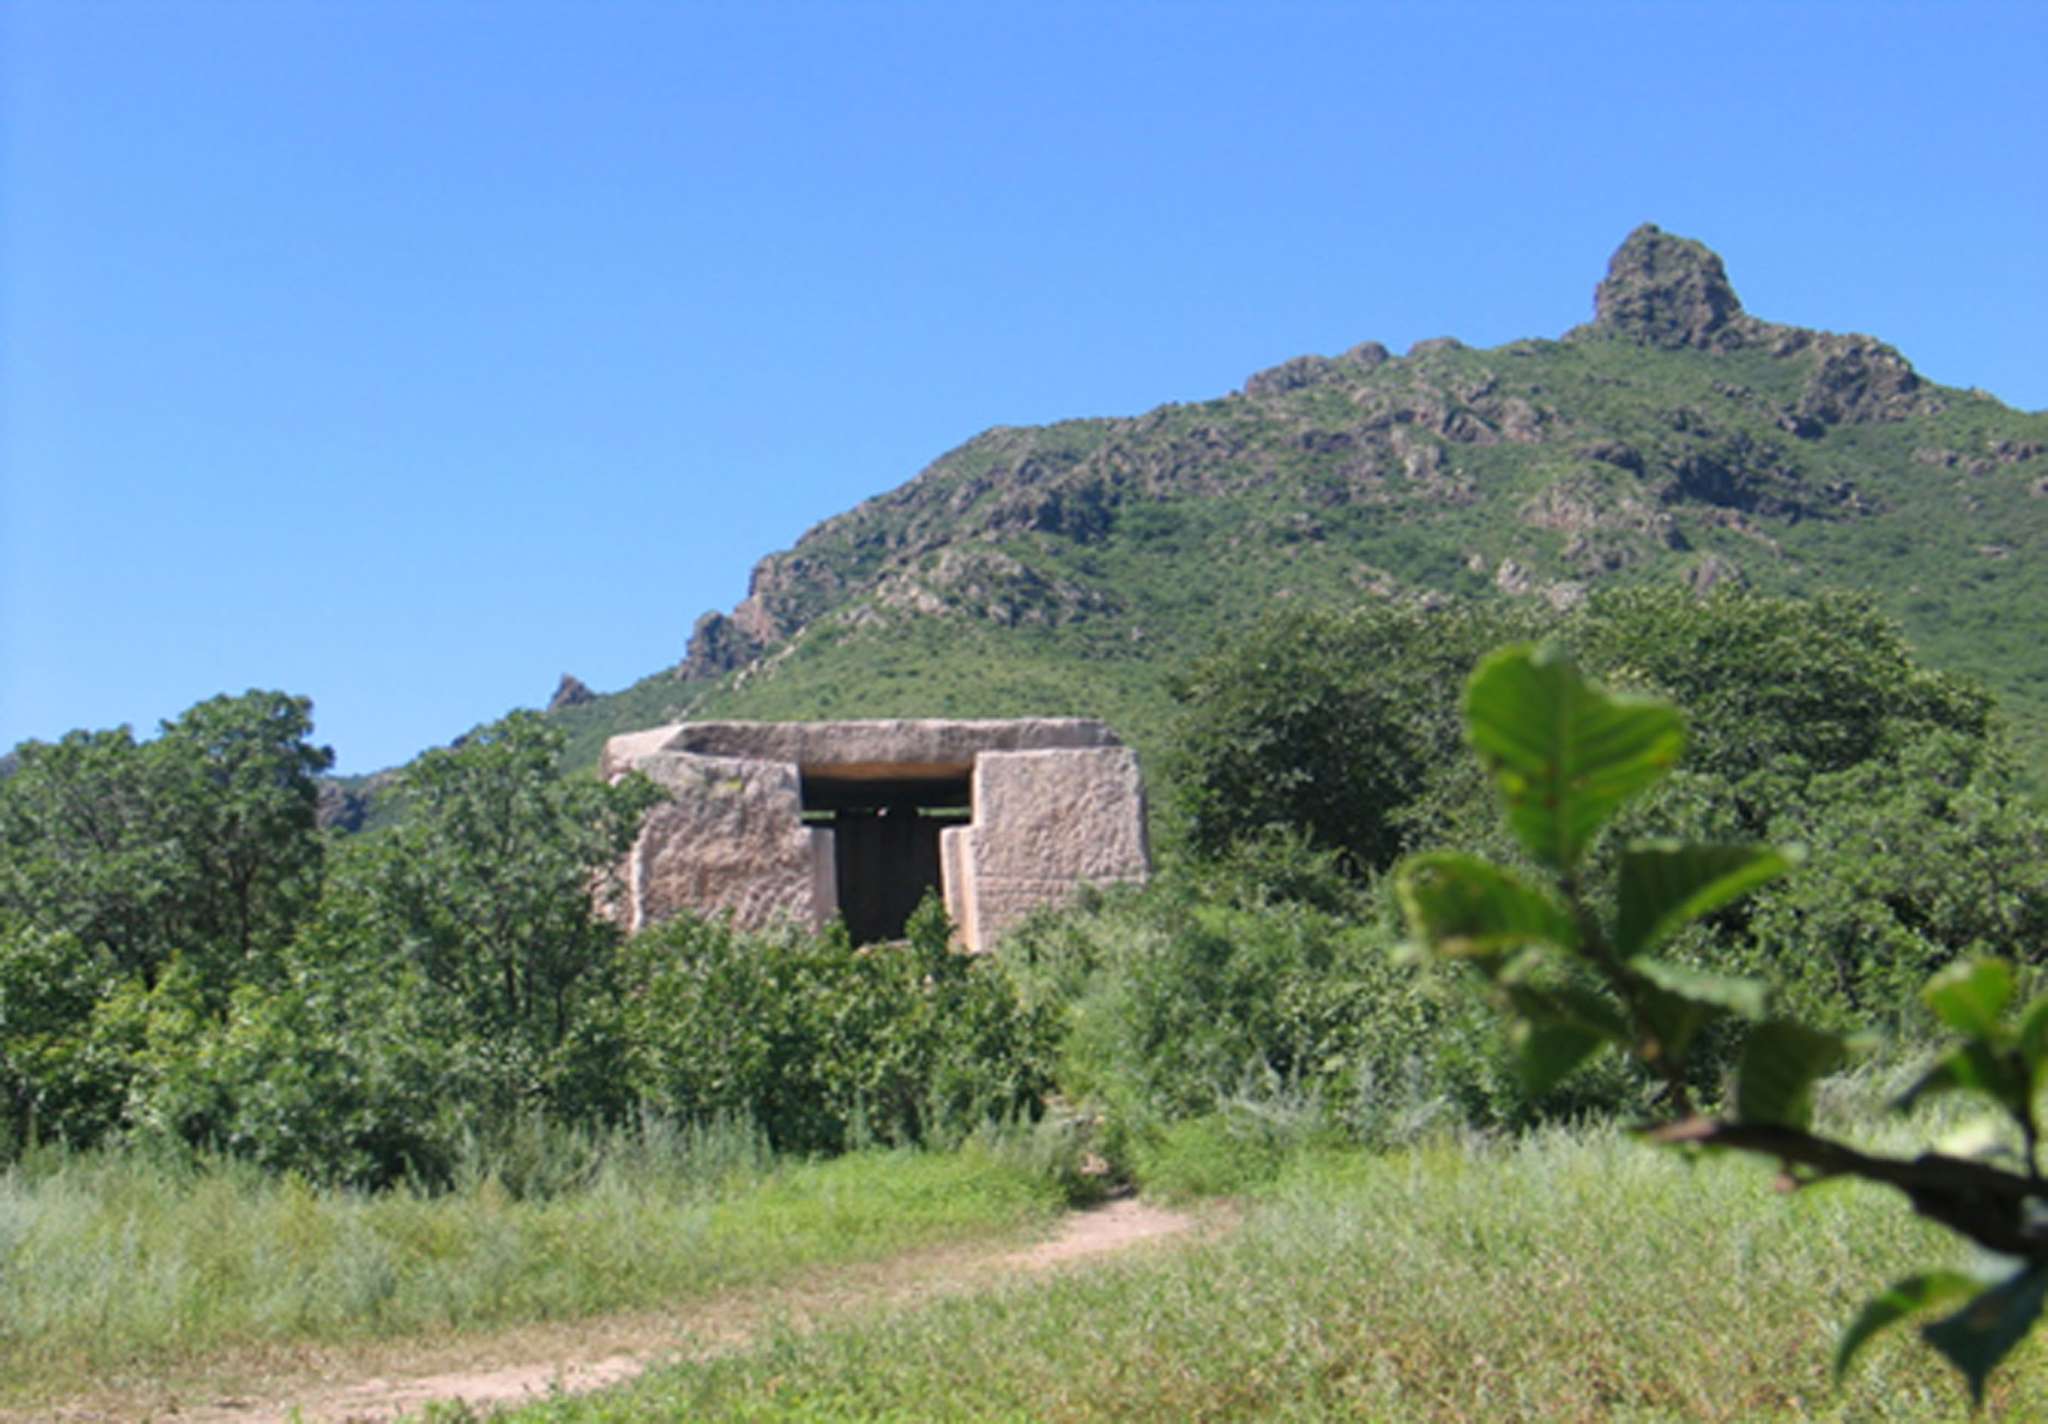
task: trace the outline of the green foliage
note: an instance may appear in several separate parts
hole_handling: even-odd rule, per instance
[[[310,744],[310,705],[303,699],[254,690],[239,697],[216,697],[164,724],[156,740],[138,745],[127,730],[71,733],[55,744],[31,742],[18,747],[16,772],[0,782],[0,911],[39,931],[69,934],[90,951],[106,955],[115,973],[152,981],[174,953],[199,963],[216,1000],[238,976],[255,973],[288,939],[318,893],[321,844],[315,833],[316,774],[332,764],[332,752]]]
[[[1826,778],[1860,773],[1861,783],[1824,803],[1848,805],[1942,748],[1950,789],[1973,785],[2011,801],[2017,782],[1982,690],[1922,667],[1897,630],[1864,600],[1837,593],[1799,600],[1723,588],[1703,598],[1675,586],[1603,591],[1569,614],[1546,619],[1502,609],[1419,610],[1374,604],[1343,612],[1290,606],[1218,649],[1184,680],[1171,769],[1189,846],[1206,857],[1275,826],[1297,829],[1359,871],[1388,866],[1400,854],[1447,841],[1484,845],[1495,832],[1491,794],[1463,755],[1459,691],[1487,649],[1541,631],[1572,652],[1574,662],[1614,684],[1687,705],[1692,720],[1682,780],[1643,811],[1668,822],[1675,797],[1715,836],[1760,837],[1785,810],[1835,788]],[[1528,766],[1551,749],[1502,744],[1486,754]],[[1632,774],[1655,773],[1654,755]]]
[[[1058,1012],[1064,1025],[1059,1082],[1063,1095],[1103,1117],[1101,1146],[1114,1161],[1135,1167],[1143,1181],[1183,1154],[1165,1148],[1182,1122],[1206,1119],[1262,1141],[1280,1123],[1374,1145],[1398,1144],[1445,1120],[1491,1125],[1528,1123],[1540,1112],[1567,1114],[1628,1105],[1628,1085],[1618,1072],[1588,1075],[1554,1092],[1531,1093],[1512,1075],[1499,1030],[1463,990],[1458,971],[1394,962],[1397,929],[1382,907],[1335,868],[1335,856],[1283,838],[1265,842],[1221,865],[1171,867],[1149,887],[1036,917],[1007,940],[1002,954],[1030,1001]]]
[[[1370,604],[1342,614],[1305,606],[1285,608],[1199,662],[1174,690],[1183,712],[1175,736],[1171,771],[1188,846],[1202,856],[1217,857],[1234,844],[1277,830],[1296,830],[1359,873],[1390,865],[1403,848],[1404,820],[1433,792],[1445,768],[1454,765],[1459,733],[1455,707],[1442,689],[1458,682],[1483,650],[1499,642],[1507,619],[1498,612],[1427,613],[1392,604]]]
[[[614,1116],[628,1104],[610,1064],[616,1054],[617,928],[592,914],[591,893],[618,864],[658,792],[638,777],[611,786],[588,776],[557,776],[562,735],[533,713],[516,713],[452,749],[429,753],[408,769],[401,785],[409,810],[401,826],[368,841],[336,888],[356,913],[361,936],[411,967],[434,1004],[482,1061],[482,1084],[494,1114],[509,1119],[529,1110]]]
[[[0,924],[0,1160],[43,1141],[90,1143],[102,1139],[120,1120],[128,1079],[127,1054],[95,1030],[102,998],[114,977],[110,955],[90,951],[71,934]]]
[[[1046,1014],[1025,1008],[996,960],[956,953],[943,911],[930,897],[911,918],[907,941],[851,949],[842,933],[742,935],[726,924],[683,916],[641,934],[631,945],[624,1030],[630,1089],[653,1110],[685,1121],[732,1114],[757,1122],[780,1151],[838,1151],[867,1140],[895,1143],[955,1140],[981,1123],[1038,1114],[1050,1085],[1051,1025]]]
[[[1731,962],[1780,984],[1785,1002],[1807,1018],[1839,1028],[1858,1022],[1889,1021],[1919,1032],[1916,988],[1929,974],[1960,958],[2007,952],[2035,964],[2048,940],[2048,819],[2023,791],[2003,750],[1953,731],[1935,731],[1906,743],[1895,756],[1812,778],[1761,818],[1772,837],[1802,842],[1810,848],[1810,871],[1775,887],[1746,911],[1746,943],[1733,949]]]
[[[175,946],[166,908],[179,898],[183,870],[168,805],[158,791],[154,753],[136,744],[126,727],[106,732],[72,732],[55,744],[28,743],[17,749],[18,768],[0,786],[0,905],[21,926],[68,936],[92,952],[105,956],[114,972],[153,975]]]
[[[1415,853],[1440,845],[1541,865],[1571,860],[1582,887],[1619,896],[1621,957],[1659,946],[1645,973],[1775,981],[1786,1010],[1834,1032],[1883,1017],[1912,1037],[1925,1033],[1910,992],[1927,975],[1959,957],[2048,943],[2048,818],[2027,794],[1982,690],[1921,667],[1894,627],[1855,598],[1786,599],[1724,589],[1701,599],[1679,589],[1605,591],[1552,624],[1553,642],[1642,697],[1680,691],[1701,700],[1681,756],[1669,714],[1604,730],[1587,723],[1588,708],[1562,708],[1554,745],[1498,717],[1474,724],[1488,763],[1510,782],[1510,815],[1522,837],[1497,816],[1493,773],[1459,754],[1457,692],[1478,656],[1465,645],[1505,623],[1471,614],[1288,611],[1215,657],[1184,706],[1181,808],[1203,830],[1188,841],[1218,867],[1283,827],[1328,850],[1363,844]],[[1456,936],[1459,956],[1503,954],[1487,937],[1519,933],[1513,884],[1483,882],[1470,864],[1441,879],[1444,893],[1493,900],[1437,912],[1480,916]],[[1789,880],[1743,851],[1618,854],[1622,839],[1655,830],[1703,845],[1737,846],[1760,837],[1814,848],[1813,868]],[[1733,1068],[1742,1028],[1727,1015],[1684,1012],[1667,1025],[1686,1039],[1695,1090]],[[1601,796],[1586,784],[1565,804],[1543,769],[1576,784],[1571,758],[1602,752],[1608,734],[1644,738]],[[1559,1073],[1593,1043],[1554,1026],[1534,1035]],[[1524,1057],[1524,1084],[1539,1095],[1553,1079]],[[1405,748],[1404,784],[1385,773],[1387,747]],[[1595,841],[1589,832],[1609,810],[1622,834]],[[1330,807],[1327,787],[1351,787],[1357,807]],[[1637,916],[1667,901],[1683,913],[1662,923]],[[1540,920],[1558,907],[1539,898],[1521,909]],[[1554,803],[1579,807],[1577,824],[1553,816]],[[1332,686],[1366,689],[1355,700],[1323,695]],[[1354,851],[1341,862],[1355,874],[1372,863]],[[1558,997],[1566,984],[1518,987]],[[1542,690],[1502,686],[1510,701]]]
[[[331,753],[310,743],[309,703],[281,693],[253,692],[201,702],[139,745],[127,731],[75,732],[53,744],[27,743],[17,750],[17,769],[0,784],[0,1143],[97,1141],[126,1120],[145,1014],[129,1012],[175,974],[181,1003],[199,1017],[219,1017],[239,983],[270,983],[319,889],[324,848],[315,830],[316,774],[331,764]]]
[[[489,1083],[472,1045],[451,1030],[425,986],[403,967],[359,957],[350,963],[299,961],[277,986],[237,988],[224,1021],[193,1020],[151,1005],[130,1104],[131,1136],[165,1146],[192,1144],[318,1183],[373,1189],[397,1186],[442,1187],[451,1181],[467,1134],[505,1128],[476,1112]]]
[[[1482,663],[1466,690],[1470,739],[1496,781],[1513,832],[1554,882],[1544,889],[1470,857],[1420,856],[1404,864],[1396,881],[1411,930],[1423,948],[1477,964],[1492,984],[1532,1082],[1553,1082],[1602,1049],[1620,1049],[1662,1081],[1668,1123],[1650,1135],[1664,1142],[1743,1149],[1775,1157],[1795,1184],[1849,1175],[1896,1187],[1919,1213],[2019,1263],[2004,1279],[1985,1286],[1945,1273],[1909,1276],[1872,1302],[1849,1327],[1836,1354],[1838,1375],[1873,1334],[1900,1319],[1968,1297],[1958,1310],[1920,1329],[1922,1337],[1960,1371],[1980,1404],[1992,1369],[2032,1330],[2048,1301],[2048,1244],[2037,1230],[2048,1196],[2040,1164],[2038,1107],[2048,1071],[2048,996],[2010,1023],[2015,977],[2003,960],[1958,960],[1928,981],[1923,1002],[1944,1028],[1961,1037],[1900,1102],[1953,1091],[1990,1099],[2023,1142],[2015,1170],[1936,1151],[1905,1159],[1875,1157],[1811,1131],[1814,1084],[1841,1063],[1850,1046],[1839,1034],[1789,1018],[1766,1018],[1766,988],[1756,981],[1710,974],[1651,956],[1661,938],[1786,873],[1799,857],[1782,849],[1666,843],[1622,852],[1613,914],[1602,915],[1580,879],[1585,852],[1628,795],[1641,793],[1674,758],[1677,724],[1671,708],[1640,699],[1609,696],[1585,682],[1555,647],[1506,649]],[[1729,1013],[1761,1022],[1744,1043],[1728,1117],[1696,1116],[1687,1065],[1703,1027]]]
[[[161,791],[171,805],[177,843],[189,870],[176,917],[185,954],[210,958],[204,974],[211,988],[263,971],[317,900],[321,882],[322,845],[315,833],[318,774],[333,764],[332,751],[311,745],[310,702],[278,693],[252,692],[238,698],[220,696],[198,704],[165,726],[155,744]]]

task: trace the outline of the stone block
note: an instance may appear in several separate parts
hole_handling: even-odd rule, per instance
[[[658,752],[640,757],[633,765],[672,794],[649,813],[628,860],[626,929],[630,932],[688,909],[709,915],[728,913],[741,928],[760,929],[786,919],[811,926],[823,923],[817,886],[818,847],[813,832],[801,820],[800,778],[794,764]]]
[[[1143,786],[1135,753],[1124,747],[988,753],[977,759],[970,844],[974,947],[985,949],[1034,909],[1064,901],[1081,885],[1145,881],[1150,873]]]

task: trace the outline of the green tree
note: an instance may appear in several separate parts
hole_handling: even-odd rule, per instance
[[[1897,625],[1879,614],[1863,595],[1828,591],[1810,599],[1770,596],[1730,587],[1701,598],[1681,587],[1662,585],[1603,592],[1550,631],[1582,668],[1614,686],[1668,697],[1688,709],[1690,730],[1685,766],[1728,787],[1745,835],[1766,835],[1770,818],[1804,795],[1814,778],[1857,768],[1894,764],[1925,737],[1949,733],[1969,757],[1964,769],[1973,774],[1997,749],[1991,696],[1970,682],[1923,666]]]
[[[1314,846],[1339,852],[1355,874],[1383,869],[1405,851],[1449,840],[1479,843],[1496,834],[1483,785],[1459,754],[1458,688],[1486,651],[1516,637],[1553,636],[1589,672],[1621,687],[1674,697],[1695,711],[1683,780],[1667,792],[1739,835],[1767,835],[1771,818],[1806,799],[1816,779],[1858,768],[1896,768],[1924,738],[1948,736],[1967,776],[2015,786],[2012,767],[2001,759],[1992,701],[1981,688],[1922,666],[1898,629],[1858,596],[1834,593],[1803,600],[1722,588],[1703,598],[1675,585],[1605,591],[1567,614],[1503,604],[1433,611],[1381,603],[1346,611],[1287,607],[1200,661],[1176,688],[1181,710],[1172,751],[1180,815],[1191,850],[1208,859],[1279,827],[1307,834]],[[1643,812],[1669,817],[1668,803]]]
[[[145,1045],[146,1006],[171,977],[179,979],[178,1000],[217,1020],[240,982],[275,977],[280,957],[318,893],[323,847],[315,825],[316,775],[332,763],[331,753],[310,743],[309,703],[280,693],[255,691],[201,703],[141,744],[125,729],[71,733],[55,743],[25,743],[14,756],[14,772],[0,783],[0,1091],[5,1093],[6,1135],[19,1143],[32,1135],[88,1144],[123,1125]]]
[[[148,743],[137,743],[127,729],[70,733],[55,744],[31,742],[19,747],[16,773],[0,784],[0,908],[40,931],[72,935],[81,946],[106,955],[114,972],[152,985],[174,953],[203,964],[209,992],[222,1003],[231,984],[259,960],[283,947],[318,893],[321,846],[315,823],[318,774],[332,764],[332,752],[311,744],[310,702],[283,693],[251,691],[238,697],[216,697],[189,710]]]
[[[492,1061],[485,1075],[500,1111],[533,1107],[570,1113],[580,1104],[620,1104],[621,1086],[606,1057],[615,1050],[619,929],[593,912],[593,895],[615,871],[659,792],[639,776],[615,784],[558,773],[563,735],[535,713],[520,712],[471,735],[458,747],[425,753],[402,779],[403,822],[368,846],[350,876],[360,876],[365,935],[410,965],[450,1018],[450,1027]]]
[[[1377,602],[1346,612],[1287,606],[1196,664],[1174,689],[1180,710],[1171,756],[1182,827],[1190,847],[1200,857],[1218,857],[1235,845],[1280,831],[1304,832],[1315,847],[1337,853],[1354,874],[1383,869],[1404,849],[1406,820],[1431,798],[1442,772],[1455,769],[1459,734],[1453,690],[1484,650],[1499,643],[1515,626],[1504,609],[1425,610]]]
[[[172,918],[188,954],[208,956],[203,976],[210,987],[234,984],[270,965],[315,903],[320,891],[323,845],[317,830],[318,775],[332,766],[333,752],[312,744],[311,702],[281,693],[252,691],[237,697],[219,696],[195,706],[165,726],[152,748],[165,818],[174,828],[182,869]]]
[[[101,732],[75,731],[54,743],[27,742],[17,749],[16,772],[0,784],[0,907],[25,928],[73,938],[80,946],[106,956],[111,971],[152,980],[176,943],[171,910],[180,895],[184,868],[153,760],[125,727]]]

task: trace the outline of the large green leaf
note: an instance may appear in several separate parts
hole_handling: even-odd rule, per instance
[[[1518,1075],[1524,1089],[1532,1098],[1539,1097],[1562,1080],[1608,1042],[1607,1037],[1575,1023],[1558,1021],[1540,1022],[1518,1020],[1510,1028],[1510,1041],[1516,1055]]]
[[[1658,1056],[1667,1061],[1682,1061],[1694,1037],[1710,1020],[1727,1011],[1749,1018],[1761,1018],[1766,998],[1766,988],[1758,981],[1721,975],[1640,956],[1626,964],[1638,983],[1634,1004],[1656,1040]]]
[[[1563,907],[1507,871],[1480,858],[1457,852],[1436,852],[1411,857],[1401,867],[1396,880],[1397,892],[1413,934],[1433,951],[1447,956],[1480,957],[1500,955],[1536,942],[1571,949],[1578,943],[1576,929]]]
[[[1742,1122],[1805,1128],[1812,1118],[1812,1085],[1846,1058],[1848,1046],[1842,1037],[1789,1020],[1772,1020],[1754,1028],[1745,1044],[1737,1074],[1735,1095],[1737,1118]]]
[[[1910,1276],[1893,1283],[1886,1291],[1869,1301],[1839,1339],[1834,1364],[1836,1382],[1841,1380],[1858,1351],[1875,1335],[1903,1319],[1952,1300],[1968,1298],[1982,1289],[1981,1281],[1954,1271],[1937,1271]]]
[[[1789,870],[1804,854],[1797,848],[1697,845],[1666,841],[1631,848],[1620,860],[1616,950],[1626,958],[1647,951],[1679,927],[1737,899]]]
[[[1973,1040],[1950,1051],[1935,1063],[1898,1101],[1898,1107],[1909,1108],[1922,1098],[1946,1092],[1971,1091],[1982,1093],[1999,1102],[2019,1118],[2027,1113],[2029,1079],[2012,1056],[2001,1053],[1982,1041]]]
[[[1943,1354],[1968,1379],[1974,1404],[1982,1405],[1985,1382],[1991,1370],[2027,1335],[2048,1301],[2048,1269],[2037,1265],[2019,1272],[1971,1300],[1959,1310],[1941,1320],[1921,1328],[1922,1337]]]
[[[1693,1039],[1706,1024],[1725,1011],[1723,1006],[1708,1000],[1652,987],[1639,989],[1636,998],[1636,1007],[1641,1019],[1656,1039],[1659,1056],[1666,1061],[1683,1059]],[[1638,1047],[1639,1054],[1648,1045]]]
[[[2001,1031],[2001,1018],[2012,999],[2014,988],[2011,967],[2002,960],[1986,958],[1952,964],[1933,975],[1922,994],[1930,1009],[1949,1027],[1973,1038],[1998,1041]]]
[[[1518,1015],[1533,1022],[1569,1024],[1624,1046],[1630,1042],[1631,1031],[1625,1017],[1612,1001],[1598,991],[1571,984],[1545,986],[1517,983],[1504,986],[1507,1002]]]
[[[2038,1091],[2048,1071],[2048,994],[2030,1002],[2022,1017],[2017,1036],[2019,1050],[2026,1065],[2034,1090]]]
[[[1762,1018],[1767,997],[1767,987],[1759,980],[1718,974],[1645,956],[1638,956],[1628,961],[1628,968],[1652,985],[1668,994],[1711,1009],[1732,1011],[1745,1018]]]
[[[1586,682],[1555,647],[1522,645],[1501,650],[1482,663],[1468,685],[1466,699],[1467,735],[1491,772],[1502,795],[1511,827],[1535,859],[1557,871],[1571,872],[1590,839],[1625,799],[1658,780],[1678,759],[1684,744],[1683,722],[1676,710],[1659,701],[1607,694]]]

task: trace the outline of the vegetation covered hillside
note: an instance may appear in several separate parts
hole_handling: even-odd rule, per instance
[[[1251,376],[1238,393],[1128,417],[990,430],[941,458],[908,483],[827,521],[757,567],[744,602],[699,620],[681,663],[622,692],[558,708],[574,761],[592,761],[605,734],[683,716],[1098,715],[1150,752],[1162,743],[1171,670],[1274,602],[1509,600],[1565,609],[1602,583],[1679,580],[1799,594],[1833,586],[1867,590],[1935,664],[1983,678],[2025,726],[2048,722],[2048,576],[2029,554],[2048,521],[2048,413],[2015,412],[1987,394],[1932,385],[1882,341],[1773,324],[1746,314],[1717,256],[1700,244],[1644,225],[1625,239],[1595,294],[1595,319],[1562,335],[1478,350],[1441,338],[1396,356],[1370,341],[1336,357],[1305,356]]]

